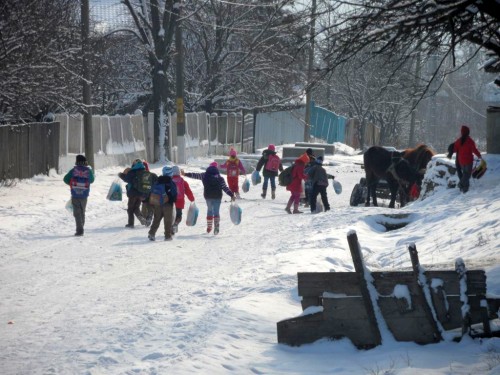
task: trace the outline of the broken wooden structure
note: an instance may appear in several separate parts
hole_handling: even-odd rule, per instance
[[[486,299],[486,276],[484,270],[466,270],[462,260],[457,260],[455,270],[426,271],[420,266],[415,245],[410,245],[409,249],[413,270],[408,272],[369,272],[365,267],[356,233],[352,230],[347,237],[354,264],[355,272],[336,272],[298,273],[298,293],[302,298],[302,310],[308,309],[303,315],[277,322],[278,342],[294,346],[310,343],[322,338],[337,339],[347,337],[359,348],[367,349],[382,344],[380,325],[385,325],[396,341],[411,341],[421,344],[435,343],[443,340],[443,332],[458,329],[458,337],[470,332],[471,325],[480,323],[483,327],[483,336],[491,336],[490,319],[498,318],[497,313],[500,306],[500,299]]]

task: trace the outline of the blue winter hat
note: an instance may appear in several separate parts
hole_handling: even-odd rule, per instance
[[[323,156],[318,156],[315,161],[317,164],[322,164],[323,162]]]
[[[163,167],[162,172],[163,176],[173,176],[173,167],[170,165],[168,165]]]
[[[180,169],[179,167],[175,165],[175,166],[172,167],[172,171],[174,176],[179,176],[180,174]]]

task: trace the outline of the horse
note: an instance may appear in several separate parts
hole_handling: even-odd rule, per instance
[[[409,190],[413,184],[421,185],[426,166],[434,154],[430,148],[424,145],[420,145],[414,148],[401,151],[391,151],[379,146],[372,146],[363,155],[366,178],[366,182],[368,190],[365,206],[370,206],[370,196],[372,199],[373,205],[377,207],[376,188],[380,179],[384,179],[387,181],[391,195],[389,207],[394,208],[397,194],[399,190],[401,207],[405,205],[408,200]]]

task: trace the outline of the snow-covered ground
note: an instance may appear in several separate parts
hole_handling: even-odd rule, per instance
[[[382,345],[372,350],[358,350],[346,339],[335,341],[323,340],[299,347],[291,347],[277,343],[276,322],[302,314],[297,288],[297,272],[353,271],[353,266],[346,238],[348,231],[356,230],[367,267],[371,270],[409,269],[408,243],[415,242],[423,267],[453,269],[455,259],[461,256],[469,269],[486,269],[489,295],[500,295],[500,155],[485,155],[489,170],[481,180],[472,180],[470,192],[464,195],[456,189],[439,188],[432,196],[401,209],[392,210],[386,207],[350,207],[349,200],[352,189],[362,176],[361,157],[345,146],[338,144],[339,153],[326,157],[326,168],[344,187],[339,196],[329,187],[330,212],[317,214],[287,215],[284,209],[290,193],[279,187],[276,200],[260,199],[261,186],[252,186],[239,203],[243,211],[242,223],[237,226],[230,222],[228,199],[221,206],[221,233],[216,236],[204,233],[206,209],[200,181],[188,179],[201,212],[195,227],[188,227],[183,223],[172,242],[148,241],[146,228],[126,229],[126,202],[106,201],[108,188],[122,167],[97,170],[87,209],[87,220],[84,238],[74,237],[74,219],[65,209],[70,190],[62,181],[63,175],[38,176],[0,189],[0,374],[380,374],[500,374],[500,342],[497,338],[479,340],[465,339],[458,343],[449,341],[423,346],[386,339]],[[395,212],[410,212],[411,223],[402,229],[386,232],[377,215]],[[188,171],[199,171],[208,165],[210,159],[196,159],[181,167]],[[163,165],[155,164],[152,169],[159,173]],[[156,236],[162,238],[161,228]]]

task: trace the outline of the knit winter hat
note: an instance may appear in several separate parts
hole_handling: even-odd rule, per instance
[[[231,148],[230,152],[229,153],[230,156],[235,157],[236,157],[237,153],[235,149]]]
[[[218,167],[218,163],[215,161],[209,164],[210,167],[216,167],[217,168]]]
[[[172,167],[173,176],[179,176],[180,174],[180,169],[179,167],[175,165],[175,166]]]
[[[313,155],[313,151],[312,148],[307,148],[306,152],[308,156],[309,155]]]
[[[269,144],[268,146],[268,150],[273,151],[275,151],[275,145],[273,144]]]
[[[466,136],[470,134],[470,129],[466,125],[462,125],[461,128],[461,134],[462,136]]]
[[[76,163],[83,163],[87,162],[87,160],[85,156],[83,155],[77,155],[76,158]]]
[[[315,161],[316,163],[321,165],[322,163],[323,165],[323,156],[318,156]]]
[[[173,174],[173,166],[169,165],[163,167],[162,172],[163,176],[170,176],[170,178]]]

